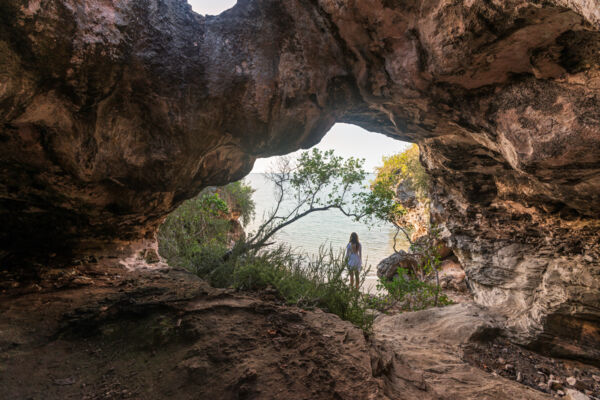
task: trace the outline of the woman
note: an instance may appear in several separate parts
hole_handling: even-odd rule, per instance
[[[351,287],[356,287],[356,289],[359,289],[359,274],[361,270],[362,262],[362,247],[359,241],[358,236],[355,232],[351,232],[349,243],[346,248],[346,256],[350,278],[350,283]]]

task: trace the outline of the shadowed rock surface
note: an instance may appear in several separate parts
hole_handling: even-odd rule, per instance
[[[386,399],[380,379],[373,377],[368,345],[361,330],[331,314],[320,311],[306,312],[297,308],[283,306],[275,299],[211,288],[204,282],[187,272],[171,268],[127,270],[113,260],[57,271],[40,286],[14,288],[0,295],[0,398],[5,399],[245,399]],[[407,393],[419,393],[418,389],[407,382]]]
[[[422,160],[433,179],[432,212],[464,268],[478,302],[505,314],[512,339],[555,354],[598,362],[600,343],[600,8],[597,1],[582,0],[473,2],[427,1],[245,0],[218,17],[200,17],[182,0],[152,0],[119,2],[59,0],[34,1],[14,0],[0,2],[0,218],[3,265],[22,266],[23,257],[67,256],[67,260],[85,254],[112,253],[153,241],[156,228],[168,211],[206,186],[235,180],[250,171],[255,157],[279,154],[315,144],[335,122],[347,122],[400,139],[419,143]]]
[[[499,376],[494,376],[470,365],[460,358],[460,345],[493,338],[502,324],[501,319],[470,303],[394,316],[381,316],[376,320],[374,334],[367,340],[361,330],[332,314],[285,306],[271,293],[244,293],[212,288],[192,274],[163,265],[140,264],[138,269],[125,268],[114,259],[50,271],[40,284],[10,288],[0,294],[0,398],[5,399],[257,399],[340,399],[351,400],[424,399],[545,399],[549,396]]]

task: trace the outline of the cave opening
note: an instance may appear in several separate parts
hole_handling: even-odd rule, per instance
[[[600,16],[596,2],[578,0],[542,2],[448,2],[255,0],[165,0],[142,2],[73,1],[27,2],[10,0],[0,3],[3,24],[0,35],[1,97],[0,272],[0,398],[79,398],[234,397],[323,398],[422,397],[499,398],[595,398],[600,391],[600,370],[582,363],[600,364],[600,55]],[[210,287],[179,264],[161,262],[154,233],[170,211],[202,188],[238,180],[251,170],[256,154],[278,154],[316,143],[335,118],[419,143],[432,183],[430,216],[442,225],[445,245],[456,254],[461,269],[448,266],[442,282],[470,295],[461,305],[379,316],[367,336],[364,322],[372,311],[345,314],[346,321],[318,309],[346,311],[350,301],[321,303],[321,290],[308,297],[298,289],[282,300],[272,288],[274,281],[257,281],[267,289],[259,295],[233,289],[261,288],[251,280],[265,276],[255,263],[225,264],[223,247],[201,247],[174,230],[189,253],[191,271],[222,279],[219,288]],[[364,142],[345,132],[333,149],[357,157],[382,136],[365,133]],[[219,199],[209,195],[207,216],[233,216]],[[335,224],[318,215],[307,235],[316,237]],[[226,247],[232,220],[213,219]],[[347,243],[350,227],[328,236]],[[543,359],[516,345],[528,347],[560,359]],[[405,279],[396,262],[384,270]],[[319,145],[323,147],[335,137],[332,131]],[[360,234],[366,248],[374,242]],[[221,264],[220,275],[214,274],[213,264]]]
[[[235,0],[188,0],[188,2],[191,6],[194,11],[200,14],[205,15],[218,15],[223,12],[229,9],[236,5],[237,1]]]
[[[404,151],[410,147],[410,143],[389,137],[375,132],[371,132],[363,128],[356,125],[344,123],[336,123],[321,140],[320,142],[312,147],[321,150],[334,150],[336,154],[345,158],[352,157],[365,159],[365,169],[370,173],[374,173],[376,168],[381,165],[382,157],[390,156]],[[269,166],[278,156],[273,157],[263,158],[257,159],[251,173],[259,173],[266,172]],[[294,157],[304,150],[299,150],[287,155]]]
[[[277,242],[293,245],[299,251],[314,255],[318,254],[320,247],[343,248],[348,240],[348,234],[356,231],[364,247],[363,255],[372,268],[366,282],[367,288],[375,287],[377,280],[375,267],[379,261],[394,253],[394,235],[396,231],[392,224],[376,221],[356,221],[336,209],[307,215],[277,234]],[[367,176],[361,185],[354,187],[355,191],[370,191],[370,186],[376,176],[377,169],[383,165],[383,160],[403,152],[411,147],[411,143],[406,142],[373,132],[368,131],[356,125],[343,123],[336,123],[313,149],[324,151],[333,150],[335,155],[347,160],[351,157],[365,160],[363,165]],[[266,173],[277,170],[277,163],[280,156],[257,159],[251,172],[243,181],[255,190],[253,197],[256,207],[256,216],[246,228],[248,232],[256,231],[263,222],[261,216],[268,213],[276,204],[273,184],[267,179]],[[397,236],[397,248],[408,249],[410,243]],[[304,150],[299,150],[283,156],[296,160]]]

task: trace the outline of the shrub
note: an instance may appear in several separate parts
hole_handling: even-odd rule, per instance
[[[407,182],[412,190],[414,190],[421,201],[427,200],[428,196],[430,182],[427,174],[419,159],[419,147],[414,143],[408,150],[398,154],[383,158],[383,165],[377,168],[377,176],[374,182],[390,188],[395,189],[398,184],[402,182]]]
[[[246,225],[251,222],[255,214],[255,204],[252,198],[252,194],[256,191],[250,186],[241,181],[237,181],[217,189],[217,192],[220,196],[227,204],[232,212],[239,213],[243,224]]]
[[[439,293],[439,286],[422,281],[411,276],[410,271],[404,268],[398,268],[396,276],[390,281],[381,278],[376,288],[381,291],[385,290],[386,294],[378,297],[371,300],[371,305],[381,311],[387,311],[393,308],[405,311],[413,311],[422,310],[436,305],[443,306],[451,304],[451,302],[445,294]]]
[[[342,252],[336,253],[330,248],[328,252],[321,248],[318,255],[311,258],[296,254],[282,245],[272,249],[240,254],[225,261],[194,267],[199,276],[218,287],[231,287],[241,290],[261,290],[271,286],[288,305],[294,305],[309,309],[317,307],[335,314],[368,332],[372,329],[373,316],[363,298],[363,294],[347,285],[345,270],[345,260]],[[364,271],[360,284],[364,282],[367,271]]]
[[[159,230],[158,238],[160,254],[167,259],[170,264],[181,266],[194,270],[198,265],[204,265],[208,268],[220,259],[227,250],[228,244],[228,236],[231,226],[229,221],[231,210],[238,210],[241,218],[247,222],[251,219],[254,213],[254,204],[252,197],[253,189],[244,183],[235,182],[220,188],[206,188],[195,197],[186,201],[169,215]]]
[[[221,243],[224,248],[229,228],[229,221],[223,216],[227,211],[227,205],[214,193],[203,192],[196,197],[183,203],[180,207],[170,214],[160,228],[158,236],[159,240],[159,253],[172,264],[189,267],[194,259],[204,252],[203,247],[218,247]]]
[[[254,247],[243,241],[237,242],[231,250],[227,248],[228,219],[230,212],[237,212],[244,223],[248,223],[254,214],[255,207],[251,197],[253,189],[239,182],[220,188],[205,189],[195,198],[185,202],[169,216],[159,230],[159,252],[172,264],[182,266],[192,271],[215,287],[232,287],[239,290],[260,290],[272,286],[287,304],[308,308],[319,307],[353,323],[367,332],[371,330],[373,319],[361,292],[347,285],[346,280],[344,254],[321,248],[318,255],[311,258],[294,253],[282,245],[269,249],[261,249],[266,242]],[[301,167],[288,175],[295,194],[304,193],[303,199],[310,205],[309,210],[287,216],[284,223],[289,223],[311,211],[339,207],[344,204],[344,196],[352,184],[362,181],[364,175],[360,161],[352,159],[345,161],[329,152],[323,153],[315,151],[304,155],[300,162]],[[343,192],[339,195],[326,197],[320,190],[329,184],[334,188],[333,193]],[[368,271],[364,271],[360,284],[361,286]],[[282,197],[289,191],[282,186]],[[267,238],[272,236],[273,231],[266,231]],[[273,220],[281,218],[273,216]],[[311,187],[317,182],[317,187]]]

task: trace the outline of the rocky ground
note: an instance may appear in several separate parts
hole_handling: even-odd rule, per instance
[[[484,309],[471,303],[463,303],[440,308],[435,308],[422,311],[379,317],[375,324],[374,340],[388,350],[384,352],[395,361],[385,377],[388,392],[393,399],[402,396],[401,381],[410,373],[415,382],[419,383],[424,391],[418,399],[545,399],[549,396],[521,384],[487,372],[468,363],[461,358],[461,346],[470,343],[476,343],[496,338],[504,321],[493,316]]]
[[[379,380],[372,376],[368,347],[362,331],[332,315],[321,312],[305,312],[296,308],[282,306],[272,299],[213,289],[189,273],[175,269],[161,269],[153,271],[128,271],[117,266],[95,264],[62,271],[55,288],[45,288],[38,285],[19,286],[20,293],[5,289],[0,299],[0,399],[153,399],[176,398],[248,399],[253,398],[280,399],[385,398]]]
[[[358,329],[334,315],[317,310],[307,311],[283,305],[273,293],[250,294],[212,288],[191,274],[156,262],[153,269],[128,269],[111,259],[60,270],[54,269],[37,283],[21,281],[5,274],[0,296],[0,399],[162,399],[166,398],[265,399],[545,399],[548,395],[486,369],[469,358],[469,349],[494,345],[486,342],[497,337],[502,321],[489,315],[483,308],[467,303],[413,313],[378,317],[372,335],[368,338]],[[137,266],[149,266],[139,259]]]
[[[600,369],[589,365],[569,360],[560,360],[544,356],[515,345],[501,338],[498,338],[490,342],[482,343],[473,343],[466,345],[463,349],[463,359],[473,365],[493,374],[500,375],[546,393],[550,393],[556,397],[569,396],[574,399],[581,398],[583,394],[600,399]]]

